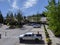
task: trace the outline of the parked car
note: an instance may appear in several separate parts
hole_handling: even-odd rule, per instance
[[[35,23],[29,23],[26,25],[31,26],[35,25],[33,24]]]
[[[33,40],[38,41],[42,40],[42,35],[40,34],[33,34],[32,32],[28,32],[28,33],[20,35],[19,38],[20,42],[23,42],[25,40]]]
[[[32,26],[35,28],[40,28],[42,26],[40,24],[36,24]]]

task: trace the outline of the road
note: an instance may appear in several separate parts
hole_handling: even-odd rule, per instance
[[[0,45],[46,45],[46,43],[45,35],[43,26],[40,27],[42,28],[34,28],[31,26],[24,26],[24,28],[20,29],[6,29],[9,27],[5,25],[4,26],[3,25],[1,29],[0,27],[0,32],[2,35],[2,39],[0,39]],[[18,40],[19,35],[20,35],[27,32],[32,32],[37,33],[38,30],[40,34],[41,33],[43,37],[44,42],[45,44],[27,44],[19,43],[19,38]]]

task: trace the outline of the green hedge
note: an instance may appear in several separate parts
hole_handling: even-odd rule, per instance
[[[50,45],[52,44],[52,42],[50,38],[46,28],[44,24],[45,35],[46,33],[47,44]]]

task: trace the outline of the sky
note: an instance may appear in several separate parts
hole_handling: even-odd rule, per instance
[[[17,10],[20,10],[24,16],[27,16],[38,13],[41,13],[46,10],[45,8],[48,4],[48,0],[0,0],[0,9],[3,15],[3,16],[7,16],[5,15],[10,11],[14,12],[13,13],[17,12]]]

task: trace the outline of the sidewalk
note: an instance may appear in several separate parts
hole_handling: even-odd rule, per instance
[[[47,29],[48,27],[49,26],[45,25],[46,28],[48,33],[49,33],[50,38],[52,41],[52,45],[56,45],[56,38],[51,30]]]

